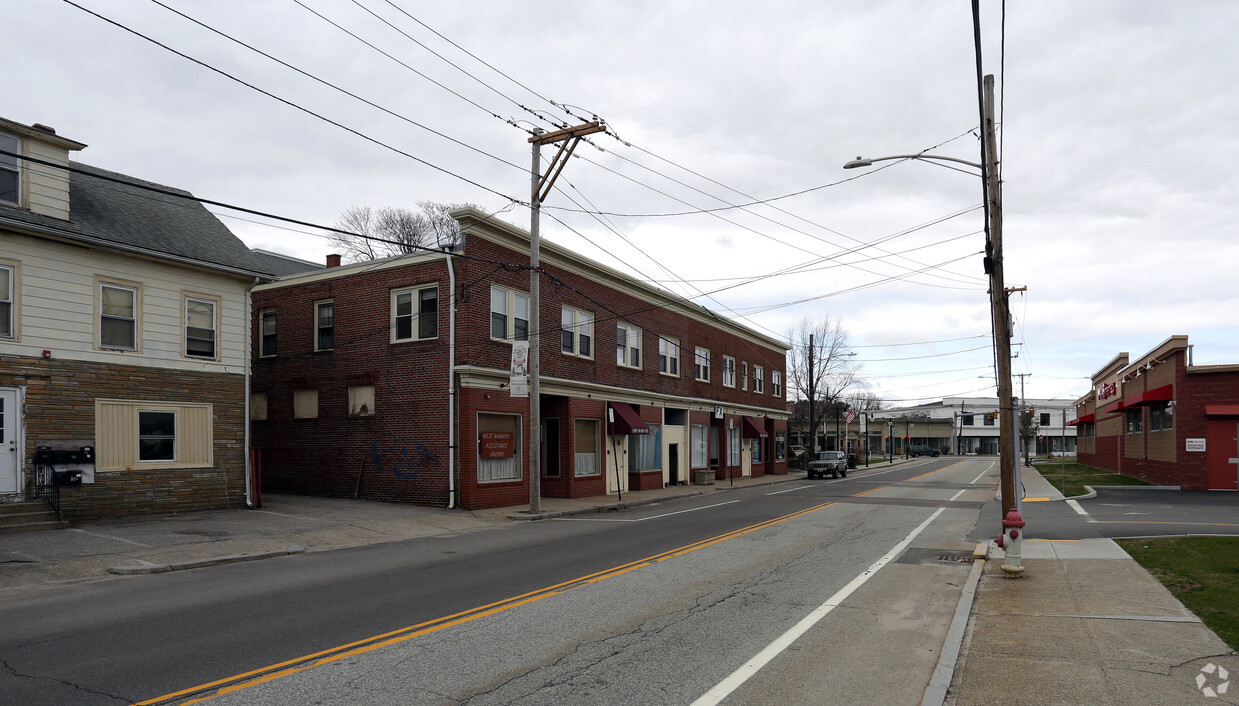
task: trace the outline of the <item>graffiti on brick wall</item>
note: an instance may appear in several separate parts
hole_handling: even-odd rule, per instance
[[[372,460],[375,468],[382,472],[391,473],[402,479],[415,479],[420,471],[428,468],[437,458],[424,444],[414,441],[405,442],[391,433],[375,438],[371,445]]]

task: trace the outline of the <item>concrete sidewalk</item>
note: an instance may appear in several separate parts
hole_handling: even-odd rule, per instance
[[[1239,656],[1112,540],[1038,541],[1032,524],[1023,551],[1025,573],[1019,578],[1008,578],[1000,568],[1004,553],[991,543],[988,560],[975,567],[979,580],[961,651],[945,702],[949,704],[1210,704],[1239,702],[1239,683],[1230,688],[1229,678],[1239,679]],[[1049,498],[1048,502],[1063,501],[1061,493],[1031,468],[1022,468],[1026,497]]]

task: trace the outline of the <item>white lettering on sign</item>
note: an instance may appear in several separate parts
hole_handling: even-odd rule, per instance
[[[1188,438],[1186,441],[1186,446],[1185,450],[1188,452],[1206,452],[1206,439],[1202,438]]]

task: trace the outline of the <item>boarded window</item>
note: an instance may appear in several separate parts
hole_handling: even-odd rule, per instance
[[[375,385],[370,385],[348,386],[348,402],[349,406],[348,415],[353,416],[371,416],[375,414]]]
[[[318,417],[318,389],[299,389],[293,391],[293,406],[294,418],[299,419],[313,419]]]
[[[478,482],[520,480],[522,476],[521,459],[520,415],[486,414],[481,412],[478,416],[479,443],[478,460]]]
[[[250,413],[249,418],[254,421],[262,421],[267,419],[267,392],[253,392],[250,396]]]

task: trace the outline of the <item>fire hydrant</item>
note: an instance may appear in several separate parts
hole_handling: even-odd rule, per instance
[[[1002,522],[1003,532],[996,540],[997,546],[1005,551],[1005,558],[1001,568],[1007,575],[1018,576],[1023,573],[1022,556],[1023,529],[1026,525],[1017,509],[1011,508]]]

